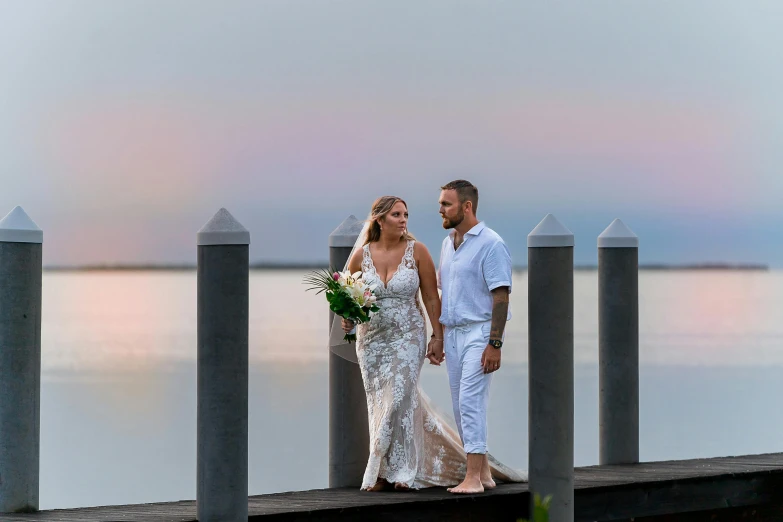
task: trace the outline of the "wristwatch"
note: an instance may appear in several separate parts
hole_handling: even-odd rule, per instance
[[[490,339],[488,343],[490,345],[497,349],[499,349],[502,347],[503,343],[501,340]]]

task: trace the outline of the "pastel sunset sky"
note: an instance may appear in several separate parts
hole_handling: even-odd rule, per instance
[[[517,266],[526,264],[526,235],[549,212],[576,233],[576,263],[596,263],[596,236],[617,216],[639,234],[641,262],[760,262],[783,268],[783,61],[783,1],[714,0],[625,2],[594,0],[581,2],[296,0],[201,1],[191,0],[2,0],[0,12],[0,217],[19,204],[44,229],[44,264],[194,263],[196,231],[222,206],[252,231],[251,261],[319,261],[327,259],[327,236],[349,213],[364,218],[374,197],[394,193],[410,203],[410,230],[436,254],[444,234],[437,213],[439,186],[455,178],[468,178],[480,188],[479,217],[506,238]]]

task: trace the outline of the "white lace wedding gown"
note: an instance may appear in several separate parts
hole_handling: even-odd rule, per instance
[[[415,489],[436,486],[450,486],[458,484],[463,480],[466,470],[466,457],[457,431],[436,413],[419,387],[419,378],[426,351],[426,329],[424,316],[418,298],[419,276],[413,255],[414,241],[409,241],[401,263],[385,286],[376,271],[367,244],[363,248],[362,272],[364,280],[370,284],[378,284],[375,292],[380,310],[369,322],[358,326],[356,349],[367,399],[370,435],[370,454],[362,485],[363,489],[371,488],[381,477],[392,483],[400,483]],[[526,481],[525,475],[503,465],[490,456],[490,460],[493,476],[505,482]]]

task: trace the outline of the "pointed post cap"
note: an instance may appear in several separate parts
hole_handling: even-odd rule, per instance
[[[197,246],[224,245],[250,245],[250,234],[225,208],[221,208],[197,233]]]
[[[16,206],[13,210],[4,217],[0,222],[0,242],[29,243],[34,243],[41,244],[43,241],[43,232],[37,225],[20,206]]]
[[[351,215],[343,221],[329,236],[329,247],[353,247],[364,225],[364,223],[358,220],[354,215]]]
[[[574,235],[551,214],[547,214],[544,218],[528,235],[527,239],[528,247],[574,247]]]
[[[638,236],[632,231],[619,219],[615,219],[598,237],[597,242],[599,248],[638,248],[639,243]]]

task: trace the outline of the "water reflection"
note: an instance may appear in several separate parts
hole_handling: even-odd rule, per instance
[[[47,508],[195,499],[196,419],[196,274],[192,272],[152,273],[45,273],[42,333],[41,508]],[[647,460],[779,451],[778,433],[783,429],[783,418],[759,421],[768,411],[776,411],[776,399],[783,391],[779,365],[783,364],[783,274],[776,272],[642,272],[640,276],[641,410],[641,456]],[[251,494],[322,487],[327,485],[328,405],[327,321],[323,297],[304,292],[301,271],[251,272],[250,334],[249,485]],[[495,377],[489,414],[491,450],[507,464],[524,468],[527,464],[527,325],[526,272],[514,274],[513,319],[508,325],[503,370]],[[575,273],[575,463],[586,466],[597,462],[597,273]],[[421,385],[443,411],[450,410],[445,370],[425,367]]]
[[[683,271],[679,272],[649,272],[640,277],[640,341],[642,345],[640,357],[643,362],[658,364],[707,365],[717,366],[734,365],[783,364],[783,327],[779,320],[783,298],[783,274],[776,272]]]

